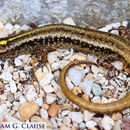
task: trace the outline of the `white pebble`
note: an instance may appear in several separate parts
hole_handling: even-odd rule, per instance
[[[120,27],[121,25],[121,23],[119,22],[115,23],[109,24],[116,29]]]
[[[10,31],[13,30],[13,25],[11,23],[7,23],[4,27],[6,29]]]
[[[13,74],[13,78],[14,80],[18,80],[19,76],[18,72],[14,72]]]
[[[97,75],[98,74],[100,70],[99,67],[98,67],[94,65],[92,65],[91,69],[94,74]]]
[[[83,113],[83,118],[85,122],[86,122],[92,119],[92,117],[96,114],[89,111],[85,110]]]
[[[10,88],[12,93],[16,93],[17,89],[16,84],[14,81],[10,81],[12,82],[9,82]]]
[[[97,30],[104,32],[108,32],[110,30],[108,28],[104,27],[100,28]]]
[[[119,35],[119,34],[118,30],[112,30],[110,33],[117,35]]]
[[[46,96],[46,100],[45,100],[47,104],[50,104],[55,102],[57,98],[58,97],[54,94],[47,94]]]
[[[42,84],[42,87],[46,93],[49,93],[54,92],[54,89],[51,84],[47,84],[43,86]]]
[[[24,96],[20,96],[19,98],[20,104],[22,104],[26,103],[26,100]]]
[[[0,20],[0,28],[3,28],[4,26],[2,22]]]
[[[69,114],[71,111],[67,110],[63,110],[65,111],[62,111],[61,116],[63,117]]]
[[[5,70],[2,74],[1,76],[0,74],[0,78],[1,78],[5,81],[9,82],[12,81],[12,74],[8,72],[5,72]]]
[[[127,27],[128,23],[128,21],[123,21],[122,24],[122,26]]]
[[[16,24],[15,26],[14,24],[14,28],[17,30],[20,30],[20,25]]]
[[[123,66],[124,66],[123,62],[119,61],[116,61],[111,63],[115,68],[119,70],[123,70]]]
[[[121,127],[122,121],[120,120],[114,123],[114,125],[113,130],[121,130]]]
[[[85,72],[82,70],[80,70],[76,68],[71,68],[70,70],[69,68],[68,74],[71,81],[77,86],[79,85],[81,81],[84,77],[85,76]]]
[[[7,37],[9,32],[5,29],[4,28],[0,28],[0,38],[5,37]]]
[[[73,25],[75,26],[76,25],[74,21],[71,17],[69,17],[63,20],[63,22],[64,24]]]
[[[101,123],[104,129],[107,130],[111,130],[114,125],[114,120],[108,116],[106,114],[103,119],[102,118]]]
[[[67,87],[71,90],[73,90],[71,89],[75,87],[74,86],[71,81],[69,77],[67,75],[66,77],[66,81]]]
[[[16,57],[14,62],[16,67],[21,66],[22,65],[22,61],[19,59],[17,58]]]
[[[71,118],[73,122],[80,123],[83,121],[83,116],[81,112],[72,112],[70,113],[69,114],[70,119]]]
[[[71,122],[71,121],[69,116],[65,116],[63,119],[63,124],[67,126],[69,126]]]
[[[19,28],[23,31],[29,31],[30,27],[26,25],[23,25]]]
[[[7,105],[5,104],[1,104],[0,107],[0,114],[1,118],[3,114],[4,115],[6,111],[7,107]]]
[[[46,110],[42,108],[41,107],[39,114],[40,112],[41,117],[44,119],[48,119],[48,114],[47,110]]]
[[[86,128],[86,124],[82,122],[82,123],[79,124],[79,128],[82,130],[84,130]]]
[[[42,106],[43,102],[43,99],[42,98],[38,98],[34,101],[40,106]]]
[[[97,123],[91,120],[86,122],[86,127],[91,128],[92,128],[97,125]]]
[[[113,29],[112,28],[112,26],[110,25],[106,25],[106,28],[109,30]]]

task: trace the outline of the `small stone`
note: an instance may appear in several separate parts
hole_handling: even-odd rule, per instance
[[[65,125],[61,125],[59,129],[57,130],[68,130],[69,128]]]
[[[107,90],[106,89],[105,94],[108,98],[113,98],[114,96],[112,92],[112,90]]]
[[[48,110],[48,115],[52,117],[55,117],[57,115],[60,108],[60,106],[56,104],[51,104]]]
[[[97,124],[97,123],[91,120],[86,122],[86,127],[91,128],[95,127]]]
[[[85,72],[80,70],[76,68],[71,68],[72,69],[69,69],[68,73],[70,80],[76,85],[74,86],[78,86],[85,75]]]
[[[83,116],[81,112],[71,112],[70,111],[69,116],[72,120],[73,122],[80,123],[83,121]]]
[[[55,102],[57,98],[58,97],[54,94],[48,94],[47,93],[46,98],[45,100],[47,104],[50,104]]]
[[[101,88],[98,84],[94,83],[92,85],[92,91],[95,96],[98,96],[102,95],[103,92],[102,92]]]
[[[117,35],[119,35],[119,31],[117,30],[112,30],[110,33]]]
[[[82,93],[82,89],[79,87],[75,87],[73,88],[72,89],[72,94],[73,92],[76,96],[77,95]]]
[[[121,25],[121,23],[119,22],[114,23],[110,24],[110,25],[116,29],[120,27]]]
[[[50,109],[49,108],[49,105],[47,104],[43,104],[42,107],[43,108],[46,110]]]
[[[0,28],[0,38],[5,37],[9,36],[8,35],[8,31],[6,29],[2,28]]]
[[[10,87],[12,93],[16,93],[17,89],[16,84],[14,81],[12,81],[9,83]]]
[[[114,125],[113,130],[121,130],[121,126],[122,122],[121,120],[114,122]]]
[[[46,93],[50,93],[54,92],[54,89],[51,84],[45,84],[47,85],[43,86],[42,87]]]
[[[19,28],[23,31],[29,31],[30,29],[30,27],[26,25],[23,25]]]
[[[112,119],[115,121],[122,120],[122,116],[121,113],[117,112],[118,113],[113,113],[112,115]]]
[[[4,27],[6,29],[10,31],[13,30],[13,25],[11,23],[7,23]]]
[[[88,73],[85,78],[87,79],[91,79],[95,80],[95,78],[93,74],[92,73]]]
[[[43,102],[43,99],[42,98],[38,98],[35,100],[35,104],[36,103],[40,106],[42,106]]]
[[[104,32],[108,32],[110,30],[108,28],[104,27],[100,28],[97,30]]]
[[[127,108],[122,111],[122,112],[124,115],[130,113],[130,108]]]
[[[22,120],[25,121],[27,120],[38,111],[39,108],[37,104],[31,101],[29,102],[28,102],[25,104],[23,104],[20,106],[18,111]]]
[[[38,116],[34,116],[31,118],[31,122],[39,122],[43,123],[41,122],[45,123],[45,124],[47,128],[47,130],[52,130],[53,128],[51,121],[44,119]]]
[[[20,96],[19,98],[20,104],[22,104],[26,103],[26,100],[24,96]]]
[[[48,119],[48,114],[47,110],[43,109],[42,107],[39,112],[41,117],[44,119]]]
[[[73,25],[75,26],[76,25],[74,21],[71,17],[69,17],[63,20],[63,22],[64,24]]]
[[[16,57],[14,62],[16,67],[21,66],[22,66],[22,61],[19,59],[17,58]]]
[[[86,128],[86,124],[82,122],[82,123],[79,124],[79,128],[82,130],[84,130]]]
[[[0,29],[4,27],[3,23],[0,21]]]
[[[0,78],[2,78],[2,80],[8,82],[12,81],[12,74],[9,72],[5,72],[5,70],[2,74],[1,76],[0,74]]]
[[[14,100],[14,94],[13,93],[9,93],[8,95],[7,93],[7,99],[11,104]]]
[[[123,62],[119,61],[116,61],[111,63],[117,70],[123,70],[124,65]]]
[[[63,124],[67,126],[69,126],[71,123],[71,121],[69,116],[64,116],[63,120]]]
[[[101,123],[104,129],[109,130],[111,130],[114,125],[114,120],[108,116],[106,114],[103,119],[102,118]]]
[[[82,53],[77,53],[79,54],[75,54],[70,57],[69,61],[80,60],[86,60],[87,58],[87,56],[86,55]]]
[[[83,112],[83,120],[86,122],[92,119],[92,117],[96,114],[89,111],[85,110]]]
[[[71,104],[63,103],[61,107],[62,110],[67,110],[72,111],[73,109],[73,105]]]
[[[127,27],[128,23],[128,21],[123,21],[122,24],[122,26]]]
[[[91,69],[94,74],[97,75],[98,74],[100,70],[99,67],[98,67],[94,65],[92,65]]]
[[[84,100],[89,101],[89,95],[87,94],[83,94],[82,97]]]

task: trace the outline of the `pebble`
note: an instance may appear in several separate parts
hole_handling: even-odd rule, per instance
[[[114,113],[112,114],[112,118],[115,122],[116,121],[122,120],[122,116],[121,113],[117,112],[118,113]]]
[[[55,117],[57,115],[60,108],[60,106],[56,104],[51,104],[48,110],[48,115],[52,117]]]
[[[117,35],[119,35],[119,34],[118,30],[112,30],[110,33]]]
[[[43,86],[42,87],[46,93],[50,93],[54,92],[54,89],[51,84],[47,84]]]
[[[80,60],[86,60],[87,58],[87,56],[86,55],[82,53],[77,53],[79,54],[74,54],[70,57],[69,61]]]
[[[32,122],[44,122],[46,124],[47,130],[53,130],[53,127],[51,121],[44,119],[38,116],[32,116],[31,121]]]
[[[35,100],[35,104],[36,103],[40,106],[42,106],[43,102],[43,98],[38,98]]]
[[[22,61],[20,59],[16,58],[15,58],[14,62],[16,67],[21,66],[22,66]]]
[[[120,119],[118,122],[117,120],[114,124],[113,130],[121,130],[121,126],[122,122]]]
[[[63,20],[63,22],[64,24],[73,25],[75,26],[76,25],[74,21],[71,17],[69,17]]]
[[[57,98],[56,94],[50,94],[52,93],[46,95],[46,99],[45,100],[47,104],[50,104],[55,102]]]
[[[92,72],[96,75],[98,74],[100,70],[99,67],[98,67],[94,65],[92,65],[91,68]]]
[[[121,23],[119,22],[114,23],[110,24],[110,25],[116,29],[118,29],[121,25]]]
[[[13,81],[9,82],[10,88],[12,93],[16,93],[17,89],[15,81],[11,80]]]
[[[49,109],[49,105],[47,104],[42,104],[42,108],[45,108],[43,109],[48,110]]]
[[[9,36],[8,35],[8,31],[6,29],[2,28],[0,28],[0,38],[5,37]]]
[[[124,66],[124,63],[120,61],[116,61],[111,63],[117,70],[123,70]]]
[[[73,85],[78,86],[85,75],[85,72],[80,70],[76,68],[71,68],[72,69],[69,69],[68,73],[70,80],[75,84]]]
[[[86,110],[84,110],[83,113],[83,120],[86,122],[92,119],[92,118],[96,113],[91,112]]]
[[[83,94],[82,97],[84,100],[89,101],[89,95],[85,94]]]
[[[98,84],[94,83],[92,85],[92,91],[95,96],[99,96],[103,94],[103,91],[102,91],[100,86]]]
[[[97,123],[91,120],[86,122],[86,127],[91,128],[95,127],[97,124]]]
[[[61,107],[61,110],[67,110],[72,111],[73,109],[73,105],[71,104],[63,103]]]
[[[69,116],[72,120],[73,122],[80,123],[83,121],[83,116],[81,112],[71,112],[70,111]]]
[[[123,21],[122,24],[122,26],[127,27],[128,23],[128,21]]]
[[[61,114],[62,118],[63,117],[69,114],[71,111],[67,110],[63,110]]]
[[[79,128],[82,130],[84,130],[86,128],[86,124],[82,122],[82,123],[79,124]]]
[[[13,93],[9,93],[8,95],[7,93],[7,99],[11,104],[14,100],[14,94]]]
[[[73,88],[72,89],[72,94],[73,92],[76,96],[77,95],[82,93],[82,89],[79,87],[75,87]]]
[[[107,130],[111,130],[114,125],[114,120],[108,116],[106,114],[103,119],[102,118],[101,123],[104,129]]]
[[[25,104],[23,104],[20,106],[18,111],[22,120],[24,121],[28,120],[31,116],[37,112],[39,108],[37,104],[31,101],[29,102],[28,102]]]
[[[30,27],[26,25],[22,25],[20,28],[20,30],[25,31],[29,31],[30,29]]]
[[[5,72],[5,71],[0,75],[0,79],[1,77],[3,81],[8,82],[12,81],[12,74],[9,72]]]
[[[0,21],[0,29],[4,27],[3,23]]]
[[[65,116],[63,119],[63,124],[67,126],[69,126],[71,124],[71,120],[69,116]]]
[[[44,119],[48,119],[48,114],[47,110],[43,109],[42,107],[39,112],[41,117]]]
[[[11,23],[7,23],[4,27],[4,29],[6,29],[10,31],[13,30],[13,25]]]
[[[109,28],[105,27],[101,27],[103,28],[99,28],[98,31],[107,32],[109,31]]]

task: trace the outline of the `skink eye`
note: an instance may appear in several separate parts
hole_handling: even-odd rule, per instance
[[[7,41],[5,40],[1,41],[0,40],[0,45],[6,45],[7,43]]]

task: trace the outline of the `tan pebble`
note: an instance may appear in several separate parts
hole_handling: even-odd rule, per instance
[[[22,120],[25,121],[27,120],[38,111],[39,108],[37,104],[31,101],[29,102],[27,102],[27,103],[23,105],[23,104],[19,107],[18,111]]]
[[[82,93],[82,89],[79,87],[74,87],[73,89],[72,87],[72,92],[76,95],[80,93]]]
[[[4,83],[0,82],[0,89],[4,88]]]
[[[42,107],[43,108],[46,110],[48,110],[49,106],[48,104],[43,104]]]
[[[112,115],[112,119],[115,121],[122,120],[122,114],[118,112],[117,113],[113,113]]]
[[[4,26],[2,22],[0,20],[0,28],[3,28]]]
[[[130,67],[129,67],[125,64],[124,68],[125,72],[130,73]]]
[[[92,73],[88,73],[85,78],[88,79],[93,79],[94,81],[95,78],[93,74]]]
[[[31,66],[32,65],[38,61],[38,59],[36,57],[35,59],[31,59],[30,62]]]
[[[99,130],[95,127],[91,128],[89,129],[91,130]]]
[[[77,129],[74,125],[73,127],[72,125],[71,130],[77,130]]]
[[[63,103],[61,109],[64,110],[68,110],[72,111],[73,109],[73,105],[71,104]]]
[[[93,103],[95,103],[102,104],[102,100],[98,99],[94,100]]]
[[[110,98],[113,98],[115,96],[112,94],[112,90],[109,90],[105,91],[106,96]]]
[[[56,116],[59,110],[60,106],[56,104],[51,104],[48,110],[48,112],[49,116],[54,117]]]
[[[31,118],[31,122],[44,122],[46,126],[44,127],[47,127],[47,130],[52,130],[53,127],[51,122],[48,120],[42,118],[38,116],[34,116]]]
[[[89,95],[85,94],[83,94],[82,98],[87,101],[89,101]]]
[[[58,130],[70,130],[66,125],[63,125],[61,126],[60,127]]]

